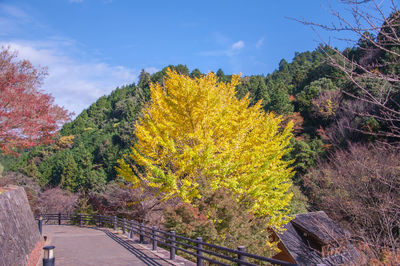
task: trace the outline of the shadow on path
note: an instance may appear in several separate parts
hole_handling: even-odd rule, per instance
[[[151,252],[151,251],[146,249],[147,252],[153,255],[153,257],[150,256],[141,250],[131,244],[132,243],[134,243],[134,240],[132,239],[127,240],[123,239],[117,235],[107,230],[100,228],[91,228],[97,230],[98,230],[103,232],[108,236],[127,250],[134,255],[144,263],[147,265],[155,266],[159,266],[169,264],[164,259],[160,258],[153,254]],[[159,263],[163,261],[163,264]]]
[[[44,232],[49,238],[49,243],[59,246],[59,259],[60,265],[121,265],[142,265],[155,266],[178,265],[188,265],[192,266],[194,264],[185,261],[177,256],[175,261],[169,261],[169,252],[160,248],[155,252],[145,244],[141,244],[136,237],[132,239],[113,231],[108,227],[84,226],[80,227],[75,225],[67,224],[60,225],[56,224],[47,224],[44,228]]]

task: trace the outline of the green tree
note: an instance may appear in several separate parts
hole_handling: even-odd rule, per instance
[[[267,105],[270,101],[270,99],[267,86],[266,86],[264,77],[259,75],[255,76],[245,77],[241,79],[241,83],[236,87],[236,92],[237,90],[236,96],[240,99],[244,97],[248,92],[251,98],[251,104],[253,105],[259,101],[261,100],[263,106]]]
[[[66,152],[64,159],[63,157],[62,167],[60,175],[60,184],[62,187],[71,191],[74,191],[79,184],[78,183],[78,166],[71,152]]]
[[[148,73],[143,69],[142,69],[140,74],[139,77],[138,87],[144,87],[149,86],[151,78],[150,74]]]
[[[196,69],[193,70],[190,75],[191,78],[199,78],[203,75],[200,70],[196,68]]]
[[[337,91],[339,90],[331,80],[327,78],[322,78],[312,82],[308,85],[306,85],[302,91],[297,95],[298,102],[299,104],[299,108],[302,113],[306,113],[309,115],[312,109],[313,104],[313,100],[319,97],[323,92],[328,91]]]
[[[293,112],[294,108],[295,107],[291,104],[290,97],[284,84],[280,82],[277,84],[273,84],[271,90],[269,90],[270,99],[270,103],[265,108],[269,111],[273,111],[279,114],[288,114]]]
[[[310,168],[315,166],[319,157],[324,154],[323,143],[320,139],[316,138],[317,139],[305,141],[301,140],[293,140],[292,149],[289,157],[295,160],[294,167],[296,171],[295,180],[297,184],[301,184],[300,175],[305,175]]]

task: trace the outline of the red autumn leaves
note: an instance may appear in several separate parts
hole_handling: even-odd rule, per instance
[[[38,89],[42,84],[42,80],[47,74],[46,68],[36,68],[28,60],[18,60],[16,52],[12,52],[9,48],[0,48],[0,150],[4,153],[15,153],[19,149],[29,148],[44,143],[48,143],[52,142],[52,138],[61,125],[70,120],[71,114],[65,109],[54,104],[54,98],[50,95],[42,92]]]

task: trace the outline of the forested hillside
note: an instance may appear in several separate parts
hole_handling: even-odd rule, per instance
[[[291,151],[284,159],[291,162],[295,171],[293,188],[294,196],[290,205],[292,214],[312,210],[324,210],[331,217],[377,247],[399,247],[398,207],[399,199],[399,155],[396,146],[399,136],[398,104],[400,67],[398,53],[400,49],[398,43],[379,50],[371,43],[382,41],[388,34],[384,32],[379,35],[361,39],[356,46],[345,49],[342,53],[345,59],[356,63],[355,75],[350,78],[343,69],[332,63],[332,59],[338,58],[335,49],[323,45],[312,51],[296,53],[292,61],[281,60],[275,71],[267,75],[242,76],[236,90],[236,97],[240,99],[249,94],[251,106],[260,101],[265,112],[273,112],[284,117],[284,124],[294,121],[294,136],[290,145]],[[31,189],[31,203],[40,210],[46,207],[43,199],[54,193],[61,193],[63,197],[72,199],[68,208],[81,212],[114,213],[152,223],[160,223],[192,237],[201,232],[206,233],[205,239],[216,239],[222,227],[229,231],[243,224],[242,231],[236,234],[248,236],[249,250],[265,252],[263,248],[251,244],[258,243],[253,233],[263,225],[257,224],[250,228],[244,227],[245,221],[240,217],[240,207],[224,200],[224,193],[209,199],[209,204],[220,204],[224,212],[211,217],[227,220],[226,224],[217,226],[201,213],[213,213],[206,207],[197,209],[185,204],[154,203],[148,194],[140,194],[139,190],[129,190],[126,182],[117,178],[116,165],[136,140],[134,134],[135,124],[150,98],[150,83],[163,83],[167,68],[151,75],[142,70],[138,82],[116,89],[109,95],[100,98],[71,122],[64,125],[54,144],[41,146],[22,152],[18,158],[3,156],[2,161],[4,168],[2,183],[6,180],[24,185]],[[205,75],[197,69],[190,70],[184,65],[168,66],[181,74],[196,78]],[[215,73],[219,81],[228,82],[233,78],[220,69]],[[374,78],[365,74],[374,73],[379,77],[390,77],[386,79]],[[400,14],[394,13],[391,18],[398,22]],[[222,244],[235,246],[237,242],[231,243],[220,240]],[[64,211],[61,203],[54,211]]]
[[[28,152],[23,153],[16,161],[12,159],[13,163],[5,161],[6,169],[23,173],[34,178],[44,187],[60,186],[73,192],[87,192],[100,189],[109,181],[115,180],[116,176],[115,168],[116,162],[128,149],[134,140],[133,136],[134,126],[142,108],[149,99],[149,82],[162,82],[166,67],[164,70],[151,75],[142,71],[138,83],[118,88],[108,96],[103,96],[80,114],[71,122],[66,124],[61,130],[57,141],[54,145],[35,148]],[[328,66],[324,60],[324,53],[320,48],[312,52],[296,53],[292,63],[282,60],[278,70],[266,77],[262,76],[250,76],[242,77],[241,83],[237,88],[237,97],[241,98],[249,93],[252,105],[261,99],[265,110],[276,112],[296,121],[296,132],[297,138],[293,142],[294,152],[292,152],[293,158],[299,157],[294,165],[299,173],[314,164],[318,154],[323,152],[323,143],[317,130],[328,122],[318,119],[314,119],[316,114],[312,108],[312,100],[318,97],[321,92],[327,90],[338,90],[336,85],[334,69]],[[169,66],[181,73],[194,77],[204,75],[196,69],[191,72],[183,65]],[[220,81],[230,81],[231,76],[226,74],[220,69],[215,73]]]

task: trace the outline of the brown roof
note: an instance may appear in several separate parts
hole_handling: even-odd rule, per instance
[[[316,236],[322,240],[329,243],[335,237],[349,237],[350,234],[336,225],[324,212],[311,212],[297,215],[296,218],[284,226],[286,230],[284,232],[276,234],[279,238],[292,258],[295,260],[298,265],[333,265],[348,264],[360,258],[360,255],[356,248],[347,240],[342,240],[347,242],[347,249],[340,254],[324,257],[316,250],[310,246],[309,235]],[[307,238],[304,233],[305,231],[309,232]]]
[[[304,233],[310,234],[317,240],[324,245],[337,241],[345,240],[350,239],[351,235],[348,231],[341,228],[331,219],[327,215],[324,211],[319,211],[317,212],[313,212],[301,214],[296,215],[295,219],[292,220],[294,227]]]

